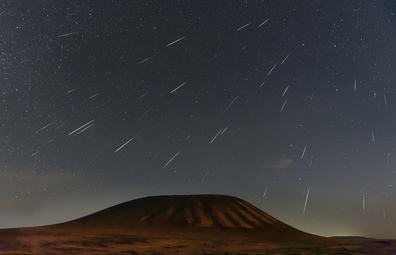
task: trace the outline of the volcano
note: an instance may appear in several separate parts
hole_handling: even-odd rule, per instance
[[[165,196],[158,196],[146,197],[122,203],[75,220],[55,225],[52,227],[59,228],[117,229],[149,233],[157,233],[178,236],[185,236],[189,235],[215,238],[229,236],[237,237],[242,235],[250,238],[278,242],[298,242],[313,243],[334,242],[334,240],[306,233],[292,227],[278,220],[249,203],[239,198],[225,195],[169,195]]]

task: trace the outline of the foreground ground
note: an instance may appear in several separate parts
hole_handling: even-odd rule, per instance
[[[201,238],[195,239],[191,236],[183,238],[174,238],[163,236],[150,236],[140,233],[130,233],[126,232],[102,230],[98,231],[76,230],[41,230],[17,229],[19,230],[0,231],[0,254],[83,254],[97,255],[112,254],[207,254],[283,254],[281,255],[313,254],[396,254],[396,240],[372,240],[368,242],[358,243],[346,243],[334,245],[305,245],[293,244],[285,245],[281,244],[260,242],[251,240],[232,240],[225,238],[218,237],[209,241]]]

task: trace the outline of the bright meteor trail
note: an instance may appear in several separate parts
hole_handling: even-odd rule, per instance
[[[258,27],[260,27],[268,21],[270,19],[268,19],[266,20],[259,25]]]
[[[282,98],[284,96],[288,89],[290,85],[289,84],[282,95]]]
[[[277,64],[277,62],[269,72],[267,75],[268,77],[272,71],[273,71]]]
[[[94,125],[92,124],[90,124],[90,125],[86,127],[74,135],[75,136],[76,136],[81,133],[84,132],[84,131]]]
[[[172,42],[165,46],[169,46],[187,37],[188,36],[185,36]]]
[[[281,63],[282,64],[285,62],[290,55],[290,52]]]
[[[268,187],[267,186],[263,195],[263,197],[265,197],[267,190]]]
[[[249,23],[237,29],[236,31],[238,31],[246,27],[252,23]]]
[[[169,93],[173,93],[174,92],[187,83],[188,82],[185,82],[172,91]]]
[[[215,140],[222,130],[221,128],[220,130],[216,135],[211,141],[210,143],[211,143]]]
[[[129,140],[116,150],[115,150],[114,154],[115,153],[125,146],[127,144],[134,139],[134,137]]]
[[[176,153],[175,156],[170,159],[167,164],[165,164],[163,168],[164,168],[177,156],[180,152],[180,151]]]
[[[92,120],[80,127],[68,134],[69,136],[75,132],[89,124],[95,120],[94,118],[93,120]]]
[[[226,131],[230,124],[228,125],[227,126],[223,131],[222,131],[220,135],[221,135]]]

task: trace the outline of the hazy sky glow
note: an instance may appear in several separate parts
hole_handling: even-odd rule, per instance
[[[0,4],[0,59],[1,65],[0,84],[0,228],[44,225],[71,220],[122,202],[145,196],[169,194],[195,194],[212,193],[236,196],[249,202],[276,218],[306,232],[327,236],[340,235],[356,235],[384,238],[395,238],[396,216],[396,142],[395,7],[385,1],[172,1],[63,1],[5,1]]]

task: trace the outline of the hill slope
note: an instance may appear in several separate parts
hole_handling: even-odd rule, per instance
[[[160,196],[146,197],[119,204],[75,220],[55,225],[56,228],[71,228],[75,227],[92,228],[124,229],[148,232],[153,232],[158,230],[169,235],[177,233],[182,234],[192,233],[195,235],[205,235],[209,233],[216,235],[240,235],[249,236],[255,239],[264,239],[268,241],[292,241],[313,243],[332,242],[337,242],[326,238],[309,234],[301,231],[281,222],[247,202],[235,197],[223,195],[175,195],[171,196]]]

